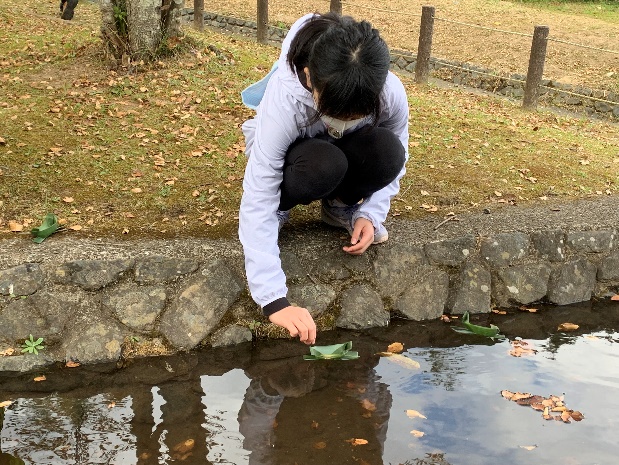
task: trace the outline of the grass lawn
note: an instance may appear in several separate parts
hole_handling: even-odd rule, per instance
[[[182,54],[139,69],[111,71],[106,67],[98,34],[99,14],[96,4],[80,1],[74,21],[65,22],[56,17],[56,1],[4,0],[0,5],[0,119],[0,237],[14,237],[12,230],[23,228],[22,234],[39,225],[45,213],[55,212],[66,226],[65,235],[126,238],[187,236],[228,237],[235,235],[245,160],[240,124],[254,113],[240,103],[240,89],[264,75],[279,52],[273,47],[257,45],[254,41],[206,30],[202,35],[188,30],[192,45]],[[408,90],[411,111],[408,171],[391,213],[396,216],[413,218],[482,209],[497,203],[521,205],[556,198],[564,200],[619,194],[619,132],[616,124],[559,116],[549,112],[523,112],[518,103],[470,93],[463,90],[414,85],[411,75],[400,75]],[[293,222],[318,221],[318,208],[311,206],[294,211]]]

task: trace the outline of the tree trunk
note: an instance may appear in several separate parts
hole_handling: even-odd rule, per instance
[[[162,42],[170,38],[177,38],[182,36],[181,24],[182,22],[183,0],[100,0],[100,7],[102,15],[102,26],[101,30],[103,41],[107,48],[117,60],[122,59],[122,64],[128,64],[133,61],[154,59],[161,48]]]
[[[160,25],[161,16],[160,12],[161,0],[126,0],[127,10],[127,21],[130,53],[132,57],[139,58],[147,58],[154,57],[162,37],[161,24]]]

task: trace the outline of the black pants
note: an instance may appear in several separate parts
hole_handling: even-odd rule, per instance
[[[308,204],[315,200],[339,198],[344,203],[352,205],[386,186],[396,178],[405,163],[405,151],[400,141],[393,132],[384,128],[367,126],[332,142],[315,138],[298,139],[289,147],[285,161],[279,210],[288,210],[299,204]]]

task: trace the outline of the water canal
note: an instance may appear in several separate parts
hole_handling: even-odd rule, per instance
[[[516,311],[474,317],[475,324],[497,324],[508,339],[500,341],[456,333],[440,321],[417,323],[396,320],[389,328],[360,332],[336,331],[320,334],[319,345],[352,341],[361,358],[351,361],[303,361],[308,348],[292,341],[270,341],[180,355],[134,360],[122,367],[104,366],[50,368],[46,373],[0,374],[0,400],[13,402],[3,409],[0,437],[0,464],[136,464],[377,465],[383,464],[430,465],[540,464],[553,465],[617,464],[619,452],[619,303],[589,303],[576,306],[540,308],[534,313]],[[502,390],[543,396],[562,396],[566,408],[583,413],[583,421],[547,419],[530,405],[522,405],[501,395]],[[419,363],[419,368],[376,355],[396,340],[404,345],[402,355]],[[576,331],[558,331],[558,325],[568,322],[580,325]],[[35,382],[34,376],[45,374],[46,380]],[[513,342],[521,337],[520,349]]]

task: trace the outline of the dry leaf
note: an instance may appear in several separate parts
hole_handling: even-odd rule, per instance
[[[142,189],[140,188],[135,188],[131,189],[131,192],[134,193],[141,193],[142,191]]]
[[[322,449],[326,448],[327,444],[325,442],[321,441],[313,444],[313,447],[316,449]]]
[[[415,430],[413,430],[409,433],[414,436],[418,438],[424,436],[425,433],[421,431]]]
[[[426,419],[428,418],[419,412],[418,411],[409,409],[410,410],[406,410],[406,415],[410,418],[419,418]]]
[[[74,198],[72,197],[65,197],[61,200],[63,200],[63,202],[68,203],[72,203],[74,200]]]
[[[507,390],[502,390],[501,393],[501,395],[505,398],[509,400],[513,400],[512,399],[515,394],[515,393],[512,392]]]
[[[577,411],[571,411],[570,414],[572,419],[576,421],[580,421],[584,419],[584,415],[581,412]]]
[[[14,354],[15,350],[13,348],[9,348],[3,351],[0,351],[0,356],[10,356]]]
[[[578,329],[579,327],[580,326],[572,323],[565,322],[567,323],[563,323],[558,326],[558,331],[573,331]]]
[[[610,299],[610,300],[615,301],[619,301],[619,295],[613,295]]]
[[[347,442],[351,443],[354,446],[360,445],[364,445],[368,444],[368,441],[364,439],[353,438],[346,441]]]
[[[376,405],[366,398],[361,402],[362,406],[362,408],[368,411],[375,411],[376,409]]]
[[[82,229],[82,226],[80,225],[70,225],[68,229],[76,231],[78,231]]]
[[[410,369],[419,369],[420,365],[418,362],[400,354],[396,354],[389,352],[383,352],[379,355],[384,355],[387,359],[405,368]]]
[[[11,401],[2,401],[4,402],[0,402],[0,408],[4,408],[9,406],[12,405],[13,402]]]
[[[393,353],[398,353],[402,352],[404,348],[402,344],[398,342],[394,342],[388,346],[387,351]]]
[[[448,323],[452,322],[451,321],[449,316],[444,314],[439,318],[444,322]]]
[[[81,365],[79,364],[81,363],[70,360],[66,362],[65,366],[69,368],[73,368],[78,367]]]
[[[316,429],[318,429],[319,425],[319,423],[315,421],[312,421],[311,426],[311,428]]]
[[[195,442],[193,439],[188,439],[174,446],[173,451],[180,453],[185,453],[193,449]]]
[[[24,226],[20,223],[13,221],[9,221],[8,224],[9,228],[11,232],[19,232],[23,231]]]
[[[533,313],[537,312],[539,310],[536,308],[530,308],[522,306],[518,308],[520,309],[518,310],[525,311]]]
[[[536,445],[532,445],[530,446],[519,446],[519,447],[530,451],[533,450],[539,446]]]
[[[41,376],[35,377],[34,380],[35,382],[39,382],[47,380],[45,379],[47,378],[43,375]]]
[[[113,402],[109,403],[107,407],[110,409],[114,408],[116,405],[114,401],[111,401]]]
[[[505,315],[508,313],[505,311],[500,310],[494,309],[493,308],[492,313],[503,315]]]

